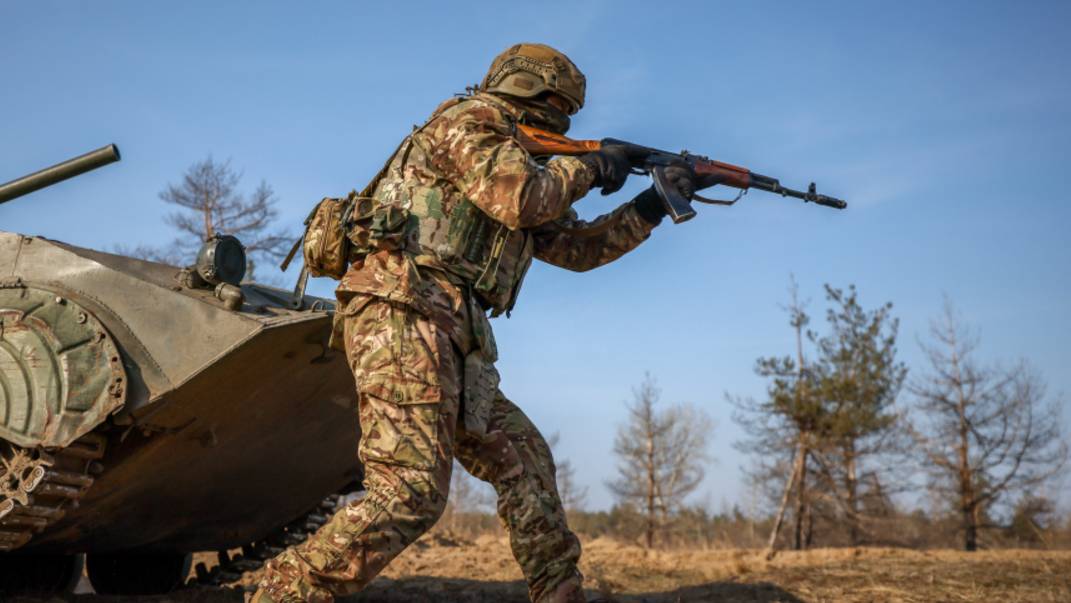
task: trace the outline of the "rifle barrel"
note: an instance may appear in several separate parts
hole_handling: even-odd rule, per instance
[[[0,204],[37,190],[120,160],[121,156],[118,147],[114,144],[110,144],[98,149],[74,158],[0,185]]]
[[[847,203],[840,199],[817,193],[815,183],[811,184],[806,192],[783,187],[777,179],[752,172],[750,176],[750,187],[755,188],[784,196],[788,196],[825,206],[838,209],[843,209],[847,207]]]

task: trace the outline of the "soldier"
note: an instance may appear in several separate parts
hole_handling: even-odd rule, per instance
[[[397,555],[437,521],[446,504],[453,459],[497,490],[497,508],[534,602],[584,601],[577,564],[581,552],[578,540],[568,527],[556,487],[554,463],[547,442],[523,412],[498,390],[497,352],[488,318],[511,311],[532,257],[572,270],[585,271],[610,262],[642,243],[666,213],[653,187],[593,223],[580,220],[571,205],[597,186],[605,195],[622,188],[630,167],[621,147],[608,147],[581,157],[532,158],[514,138],[514,125],[521,122],[564,134],[585,99],[585,77],[565,55],[543,44],[517,44],[495,58],[481,85],[469,95],[444,101],[423,126],[408,136],[370,187],[375,213],[361,239],[370,244],[357,250],[337,290],[346,353],[357,383],[361,437],[358,454],[364,466],[366,496],[340,510],[317,534],[269,562],[254,602],[324,602],[361,590]],[[689,168],[672,168],[670,176],[687,197],[701,184]]]

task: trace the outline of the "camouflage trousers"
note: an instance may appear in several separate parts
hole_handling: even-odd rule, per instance
[[[555,468],[548,444],[524,413],[498,391],[492,403],[486,434],[476,436],[467,432],[462,420],[463,360],[460,352],[448,333],[408,306],[370,297],[354,309],[351,303],[344,325],[348,359],[358,384],[359,418],[362,431],[358,453],[364,466],[366,495],[338,511],[330,521],[304,543],[286,551],[268,563],[255,601],[282,603],[333,601],[333,597],[354,593],[366,586],[394,557],[436,523],[445,509],[454,457],[469,473],[493,485],[498,495],[497,511],[509,534],[511,547],[528,583],[530,599],[542,602],[583,601],[576,565],[580,555],[580,543],[567,526],[555,479]]]

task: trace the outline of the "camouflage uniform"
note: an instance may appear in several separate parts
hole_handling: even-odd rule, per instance
[[[591,223],[580,220],[569,206],[587,193],[595,176],[581,160],[563,156],[540,165],[513,139],[513,124],[526,119],[522,108],[497,96],[481,93],[444,103],[424,126],[402,143],[373,192],[378,213],[373,223],[374,248],[355,257],[338,290],[347,357],[356,378],[362,434],[358,454],[365,467],[366,497],[345,507],[308,541],[269,562],[258,600],[323,602],[361,589],[399,553],[437,521],[446,504],[452,461],[456,457],[469,473],[493,485],[498,495],[498,513],[509,533],[512,550],[522,569],[533,601],[583,601],[577,567],[581,545],[567,526],[555,480],[555,466],[545,440],[524,413],[498,390],[497,353],[487,316],[510,311],[532,257],[569,269],[586,271],[616,259],[646,239],[655,225],[628,203]]]

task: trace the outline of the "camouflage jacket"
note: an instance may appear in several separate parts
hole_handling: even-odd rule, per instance
[[[343,304],[360,294],[386,298],[415,307],[418,311],[448,323],[457,321],[469,292],[495,316],[512,308],[522,281],[533,257],[570,270],[585,271],[612,261],[644,241],[654,227],[628,203],[590,222],[579,219],[570,205],[587,194],[595,176],[575,157],[558,157],[540,164],[514,139],[514,123],[525,121],[523,111],[500,98],[481,93],[444,102],[425,124],[406,139],[385,168],[373,190],[373,201],[383,217],[373,226],[374,248],[355,256],[336,293]]]

